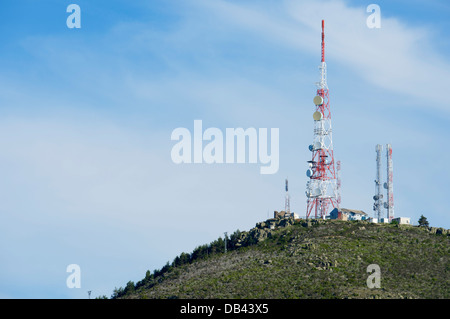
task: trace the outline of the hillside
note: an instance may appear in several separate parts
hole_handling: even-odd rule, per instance
[[[281,219],[275,220],[276,228],[271,230],[267,222],[261,222],[248,232],[237,231],[228,239],[227,252],[224,252],[224,243],[221,238],[208,245],[198,247],[190,254],[182,254],[152,274],[148,271],[144,279],[136,284],[129,282],[125,288],[116,289],[111,298],[300,298],[450,298],[450,231],[440,228],[385,224],[374,224],[362,221],[318,220],[304,220]],[[371,264],[380,265],[381,288],[367,288],[367,267]]]

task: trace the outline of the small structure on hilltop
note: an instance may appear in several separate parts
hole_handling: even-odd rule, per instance
[[[396,217],[398,218],[394,218],[393,221],[397,222],[398,224],[402,224],[411,225],[410,218],[408,217]]]
[[[368,216],[364,211],[358,210],[348,209],[342,208],[338,209],[337,207],[330,212],[330,219],[349,220],[365,220],[369,217]]]
[[[278,212],[279,211],[274,211],[274,219],[281,219],[285,218],[286,219],[293,218],[294,220],[298,220],[299,218],[298,214],[297,214],[294,212],[287,213],[286,211],[282,211]]]

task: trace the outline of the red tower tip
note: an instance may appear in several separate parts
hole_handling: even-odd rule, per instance
[[[321,51],[322,60],[320,61],[325,62],[325,50],[324,33],[324,20],[322,20],[322,53]]]

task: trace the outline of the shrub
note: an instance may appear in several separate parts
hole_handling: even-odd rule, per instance
[[[429,221],[428,223],[427,218],[422,215],[421,215],[418,221],[418,225],[421,227],[428,227],[429,225]]]

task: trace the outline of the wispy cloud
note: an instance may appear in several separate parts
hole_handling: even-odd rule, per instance
[[[204,1],[195,2],[202,15],[196,15],[198,19],[196,23],[191,21],[190,28],[182,32],[188,40],[196,35],[183,33],[200,29],[204,32],[203,26],[214,17],[217,23],[208,26],[208,34],[219,34],[223,40],[224,33],[220,33],[221,28],[227,30],[231,36],[244,32],[276,46],[280,45],[301,51],[317,54],[321,19],[326,19],[326,32],[327,58],[331,61],[344,64],[348,69],[358,73],[365,81],[391,91],[418,98],[429,103],[428,107],[447,113],[450,100],[444,96],[438,96],[433,92],[445,90],[450,73],[450,65],[448,59],[437,51],[433,44],[436,40],[434,32],[423,26],[412,26],[400,18],[382,17],[382,27],[378,29],[369,29],[366,24],[368,14],[365,7],[350,7],[343,0],[310,2],[296,1],[285,1],[283,6],[271,4],[261,6],[254,4],[219,1],[212,2]]]

